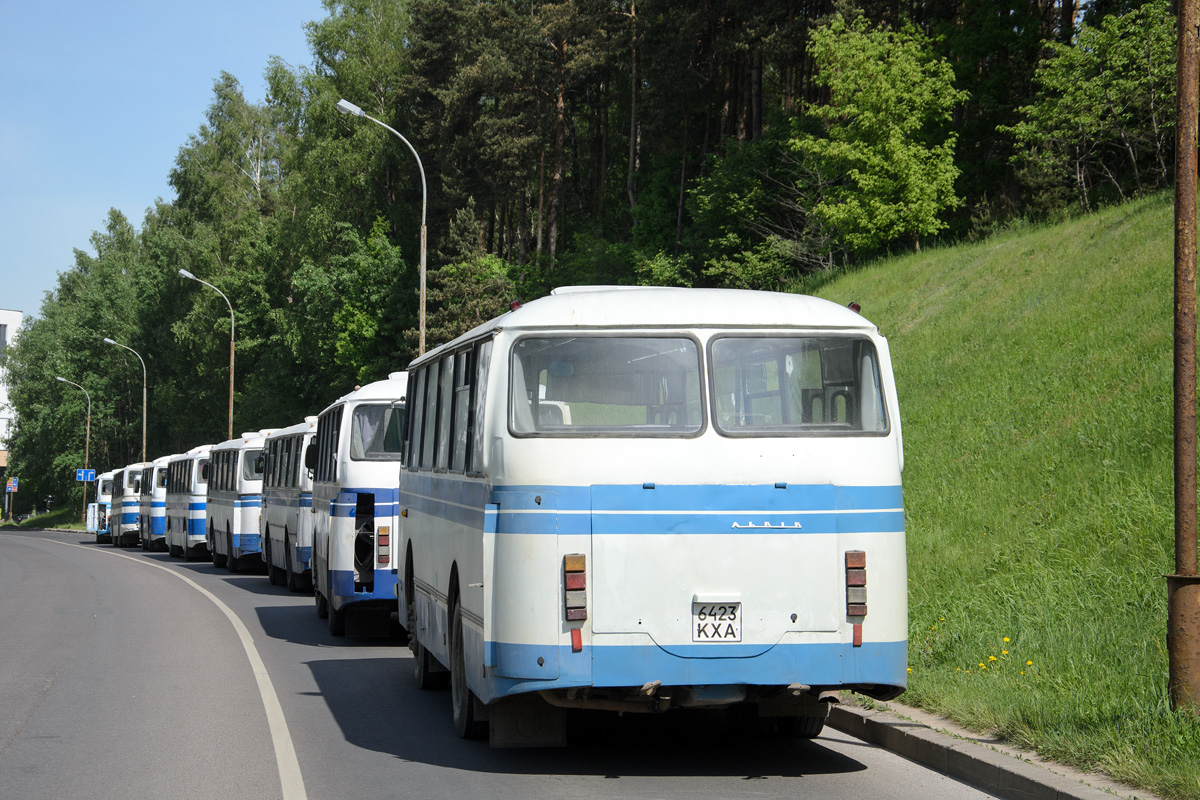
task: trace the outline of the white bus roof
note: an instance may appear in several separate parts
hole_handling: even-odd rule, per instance
[[[285,428],[282,428],[272,431],[264,438],[268,440],[274,437],[293,434],[314,432],[316,428],[317,416],[306,417],[305,421]]]
[[[265,430],[254,432],[245,432],[240,436],[215,445],[211,445],[210,450],[245,449],[262,443],[266,435],[275,431],[277,429],[263,429]]]
[[[705,289],[662,287],[577,286],[557,288],[551,295],[537,299],[481,325],[447,344],[439,346],[415,361],[426,361],[442,351],[491,331],[502,329],[628,328],[783,328],[876,331],[875,325],[847,307],[823,299],[797,294],[731,289]]]
[[[153,460],[152,464],[156,466],[168,464],[170,460],[178,456],[180,454],[173,454],[169,455],[160,457]]]
[[[349,402],[384,399],[393,401],[403,399],[406,392],[408,379],[407,372],[391,372],[386,379],[376,381],[356,389],[332,402],[322,413],[337,405]]]

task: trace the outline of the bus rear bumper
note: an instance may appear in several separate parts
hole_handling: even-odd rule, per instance
[[[786,687],[798,683],[819,690],[849,689],[885,700],[901,694],[907,684],[907,642],[865,642],[857,648],[850,643],[782,643],[756,656],[721,656],[716,649],[701,650],[697,656],[683,657],[669,653],[656,645],[586,645],[577,653],[569,645],[557,648],[491,643],[497,666],[487,668],[490,699],[528,692],[580,688],[623,694],[628,690],[636,692],[653,683],[666,689],[703,687],[710,693],[721,687]],[[547,665],[552,657],[558,664],[557,676],[543,681],[504,677],[506,668],[528,675],[528,664],[536,664],[539,658]]]

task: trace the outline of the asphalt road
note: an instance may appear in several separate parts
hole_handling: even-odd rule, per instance
[[[284,798],[680,798],[886,798],[932,800],[987,797],[981,792],[831,729],[814,741],[731,738],[714,716],[582,714],[571,719],[569,747],[549,750],[495,750],[454,736],[447,692],[421,692],[412,681],[410,652],[377,620],[348,620],[350,637],[334,638],[315,614],[312,598],[272,586],[260,575],[234,574],[198,563],[95,544],[81,533],[21,532],[0,534],[0,798]]]

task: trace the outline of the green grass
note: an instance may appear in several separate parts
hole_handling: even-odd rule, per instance
[[[78,507],[74,508],[61,508],[42,514],[34,516],[20,523],[19,527],[38,528],[61,528],[84,531],[86,526],[80,521],[80,512]]]
[[[1167,695],[1165,574],[1174,572],[1172,438],[1173,212],[1170,195],[1159,195],[1067,223],[1003,233],[979,243],[900,257],[828,280],[816,293],[842,303],[856,300],[891,343],[903,423],[910,588],[910,685],[903,701],[936,711],[978,731],[992,731],[1055,760],[1105,772],[1119,780],[1175,798],[1200,798],[1200,718],[1170,710]]]

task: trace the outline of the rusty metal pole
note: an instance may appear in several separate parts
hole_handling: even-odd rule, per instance
[[[1197,160],[1198,48],[1199,0],[1177,0],[1178,43],[1177,60],[1177,125],[1175,182],[1175,253],[1174,394],[1175,538],[1176,574],[1168,576],[1168,624],[1169,690],[1172,707],[1200,713],[1200,579],[1197,558],[1196,287],[1197,197]]]

